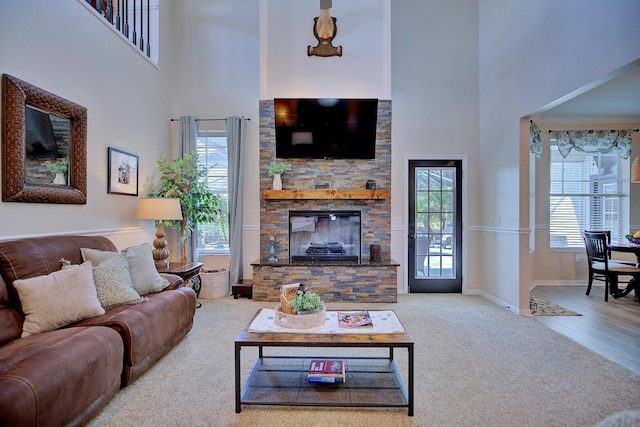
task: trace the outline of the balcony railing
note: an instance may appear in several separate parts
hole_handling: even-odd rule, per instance
[[[112,28],[126,39],[138,50],[152,61],[157,64],[158,60],[159,20],[159,10],[158,0],[85,0]]]

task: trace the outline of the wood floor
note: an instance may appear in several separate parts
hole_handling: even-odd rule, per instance
[[[609,298],[609,302],[604,302],[604,286],[597,286],[595,281],[589,296],[585,296],[586,286],[538,286],[531,291],[531,295],[544,299],[549,302],[582,314],[582,316],[534,316],[535,320],[564,335],[584,346],[639,374],[640,374],[640,305],[633,292],[626,297],[618,299]]]

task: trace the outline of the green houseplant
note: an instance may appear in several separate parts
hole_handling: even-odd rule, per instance
[[[291,165],[283,162],[272,161],[269,165],[268,168],[268,172],[269,176],[280,175],[284,173],[289,171],[291,169]]]
[[[52,173],[57,174],[59,173],[64,174],[67,172],[68,168],[68,159],[64,158],[61,159],[56,161],[46,161],[42,164]]]
[[[49,160],[44,162],[43,165],[45,167],[52,173],[55,175],[53,182],[53,184],[66,185],[66,174],[68,170],[68,158],[61,158],[63,159],[53,161]]]
[[[291,169],[291,165],[283,162],[273,161],[268,165],[268,174],[273,177],[273,181],[272,188],[274,190],[282,190],[281,174],[287,172]]]
[[[313,292],[302,290],[297,293],[295,298],[288,303],[296,312],[298,314],[308,314],[315,313],[321,310],[324,304],[321,300],[319,295]]]
[[[200,164],[198,154],[195,150],[179,159],[170,160],[161,157],[158,161],[158,169],[161,173],[159,184],[148,192],[148,197],[160,197],[179,198],[183,217],[181,221],[170,221],[170,223],[179,223],[181,231],[181,262],[187,262],[186,249],[186,241],[193,231],[197,224],[216,222],[220,212],[220,200],[218,196],[212,193],[205,181],[207,172],[206,167]]]

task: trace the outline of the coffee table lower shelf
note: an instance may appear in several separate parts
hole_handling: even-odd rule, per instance
[[[340,357],[346,361],[346,382],[333,384],[321,383],[308,383],[307,376],[310,360],[318,357],[264,356],[258,359],[240,394],[240,404],[302,406],[353,407],[394,407],[407,408],[411,411],[407,391],[393,359],[381,357]]]

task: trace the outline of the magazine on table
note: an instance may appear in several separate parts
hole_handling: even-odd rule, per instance
[[[344,328],[372,327],[373,323],[368,311],[359,311],[349,312],[341,311],[337,313],[338,319],[338,326]]]

